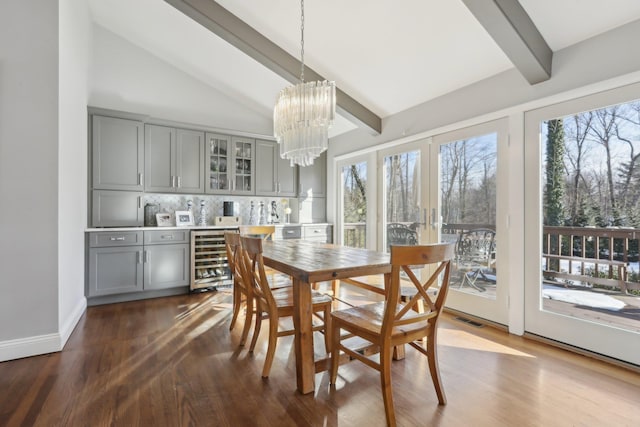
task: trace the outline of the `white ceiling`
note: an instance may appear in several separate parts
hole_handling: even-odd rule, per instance
[[[333,80],[346,93],[383,118],[511,68],[511,62],[460,0],[306,0],[305,5],[305,63],[326,78]],[[278,92],[289,83],[199,25],[162,0],[88,0],[93,21],[258,112],[270,116]],[[640,18],[640,0],[519,0],[553,51],[558,50]],[[221,5],[294,56],[300,57],[300,0],[217,0]],[[334,127],[332,134],[338,134],[355,127],[342,118]]]

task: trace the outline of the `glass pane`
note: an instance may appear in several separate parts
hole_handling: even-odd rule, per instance
[[[640,332],[640,278],[638,266],[640,223],[640,100],[546,121],[540,127],[543,150],[543,205],[542,268],[543,276],[540,306],[543,310],[630,330]]]
[[[451,142],[440,147],[440,185],[441,241],[456,242],[456,254],[450,281],[452,289],[475,294],[492,299],[496,299],[497,273],[497,242],[495,234],[496,214],[496,175],[497,153],[497,134],[492,134]]]
[[[420,167],[420,151],[412,151],[385,157],[384,161],[385,209],[385,232],[386,251],[391,244],[414,245],[420,243]]]
[[[343,236],[342,241],[345,246],[361,248],[366,248],[366,222],[367,208],[366,191],[367,167],[366,162],[362,162],[342,167],[343,193]]]

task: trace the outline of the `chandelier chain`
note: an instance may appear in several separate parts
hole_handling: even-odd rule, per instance
[[[301,0],[301,82],[304,82],[304,17],[305,19],[304,10],[304,0]]]

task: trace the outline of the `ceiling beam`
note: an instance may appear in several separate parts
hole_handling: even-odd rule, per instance
[[[300,61],[257,31],[213,0],[165,0],[165,1],[249,56],[290,82],[295,84],[299,83]],[[336,107],[338,112],[353,123],[368,130],[374,134],[381,134],[381,118],[345,93],[336,86]],[[310,68],[305,65],[305,81],[327,80]]]
[[[531,85],[550,79],[551,75],[553,53],[529,16],[517,0],[462,0],[468,8],[509,58],[515,66]]]

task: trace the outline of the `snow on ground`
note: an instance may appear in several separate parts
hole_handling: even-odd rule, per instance
[[[553,300],[557,300],[578,305],[614,311],[618,311],[625,307],[625,303],[607,295],[586,291],[560,288],[544,284],[542,293],[544,298],[548,298]]]

